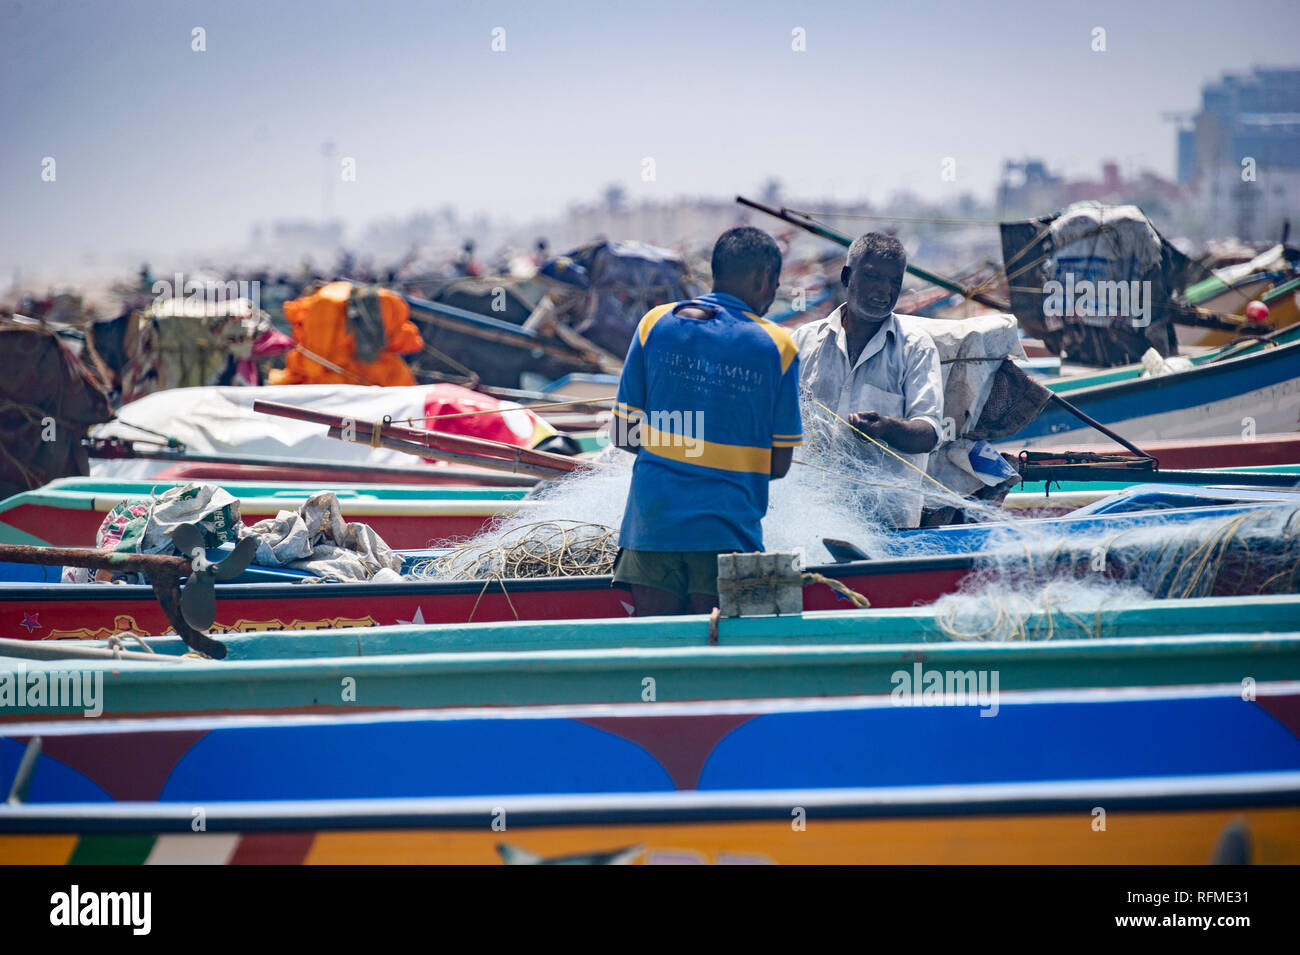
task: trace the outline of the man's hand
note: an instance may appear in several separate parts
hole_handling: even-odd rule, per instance
[[[925,420],[902,419],[870,411],[851,414],[848,420],[858,431],[899,451],[911,454],[928,453],[938,445],[938,436],[933,427]]]
[[[871,411],[853,413],[848,419],[851,424],[861,432],[876,440],[888,442],[888,434],[891,430],[890,424],[897,422],[897,419]]]

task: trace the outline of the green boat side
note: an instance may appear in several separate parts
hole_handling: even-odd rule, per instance
[[[997,672],[999,689],[1035,690],[1075,687],[1139,687],[1285,681],[1300,678],[1300,634],[1130,638],[1095,641],[1056,641],[1038,644],[900,644],[791,647],[747,646],[477,652],[329,659],[312,662],[298,660],[97,665],[83,660],[59,664],[59,671],[91,670],[103,673],[102,698],[104,716],[298,711],[343,713],[348,710],[467,706],[500,706],[840,696],[889,694],[898,684],[899,671]],[[10,707],[0,712],[9,723],[16,717],[67,715],[68,709]]]
[[[373,500],[412,501],[442,500],[465,501],[496,500],[517,500],[524,497],[529,489],[446,485],[368,484],[360,486],[350,484],[241,481],[214,482],[237,498],[265,498],[304,499],[322,491],[331,491],[343,502]],[[191,482],[136,480],[112,480],[90,477],[70,477],[54,480],[38,490],[23,493],[30,495],[40,495],[52,502],[58,500],[103,497],[147,497]]]
[[[227,662],[497,651],[574,650],[709,646],[708,617],[696,615],[670,617],[470,623],[446,626],[399,626],[229,634],[219,636],[228,649]],[[1024,630],[1063,639],[1135,638],[1150,635],[1187,636],[1216,631],[1266,634],[1292,631],[1300,627],[1300,595],[1273,595],[1253,597],[1218,597],[1147,601],[1086,615],[1036,612],[1025,618]],[[794,616],[747,617],[719,620],[717,637],[719,646],[780,646],[943,643],[959,642],[933,607],[813,611]],[[158,653],[181,655],[189,650],[177,637],[158,637],[145,640]],[[78,641],[79,646],[104,646],[100,641]]]
[[[317,711],[429,707],[530,705],[840,696],[890,694],[900,671],[994,671],[1000,689],[1161,686],[1258,683],[1300,679],[1300,633],[1295,632],[1296,598],[1238,598],[1216,601],[1152,602],[1102,615],[1102,637],[1005,642],[926,640],[924,611],[811,613],[798,617],[724,620],[719,627],[718,645],[709,645],[707,617],[655,618],[577,625],[561,623],[303,632],[293,635],[310,654],[267,658],[247,644],[272,637],[284,651],[288,634],[229,638],[233,653],[227,661],[74,660],[25,663],[25,671],[102,673],[103,715]],[[0,715],[7,722],[70,712],[10,705]],[[0,660],[0,684],[5,670],[20,669],[14,660]],[[1217,627],[1231,632],[1206,635]]]
[[[1145,373],[1145,367],[1138,363],[1107,370],[1052,380],[1046,380],[1042,383],[1055,394],[1067,394],[1137,379]],[[1275,347],[1300,341],[1300,324],[1280,331],[1270,341],[1268,345],[1258,342],[1247,345],[1229,345],[1195,356],[1189,356],[1192,364],[1197,367],[1214,362],[1231,351],[1233,359],[1256,354],[1268,347]]]

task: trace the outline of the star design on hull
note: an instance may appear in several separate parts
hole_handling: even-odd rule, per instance
[[[398,620],[397,624],[416,625],[425,625],[426,622],[423,616],[422,607],[418,606],[412,620]]]
[[[19,625],[23,627],[27,630],[29,634],[43,627],[39,623],[38,614],[32,614],[24,612],[23,619]]]

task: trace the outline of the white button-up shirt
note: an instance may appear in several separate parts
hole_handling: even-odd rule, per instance
[[[871,411],[907,420],[924,420],[934,428],[936,435],[942,437],[943,381],[939,352],[931,337],[911,324],[905,326],[894,313],[882,323],[851,366],[841,317],[846,306],[842,306],[826,318],[803,325],[792,333],[799,351],[801,388],[847,421],[853,413]],[[890,448],[920,470],[914,470],[850,431],[851,445],[863,467],[855,477],[899,486],[905,490],[881,493],[879,499],[885,517],[901,528],[919,526],[922,500],[919,490],[930,455],[906,453]],[[831,418],[828,430],[841,435],[849,429]],[[809,416],[829,417],[822,409],[814,405]]]

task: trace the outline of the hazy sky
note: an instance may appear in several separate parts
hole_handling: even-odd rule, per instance
[[[452,203],[462,210],[522,221],[559,212],[572,199],[592,199],[608,181],[623,182],[631,198],[734,194],[777,175],[791,196],[882,199],[902,187],[936,199],[968,190],[986,197],[1006,157],[1041,156],[1070,174],[1095,175],[1103,158],[1173,176],[1175,132],[1161,111],[1196,108],[1203,82],[1256,65],[1295,65],[1300,7],[1294,0],[1226,2],[846,2],[479,2],[223,0],[219,2],[0,0],[0,269],[29,271],[153,250],[195,250],[245,243],[253,222],[322,215],[326,175],[337,181],[344,156],[356,160],[356,182],[334,181],[332,211],[352,225]],[[1092,29],[1105,28],[1107,52],[1091,52]],[[56,182],[41,181],[43,157],[56,159]],[[956,159],[956,182],[940,179],[943,157]],[[194,27],[206,30],[206,52],[191,50]],[[644,157],[655,159],[655,182],[641,181]],[[793,29],[805,30],[806,52],[792,50]],[[491,50],[496,27],[505,29],[505,52]],[[325,141],[337,144],[333,160],[321,156]]]

